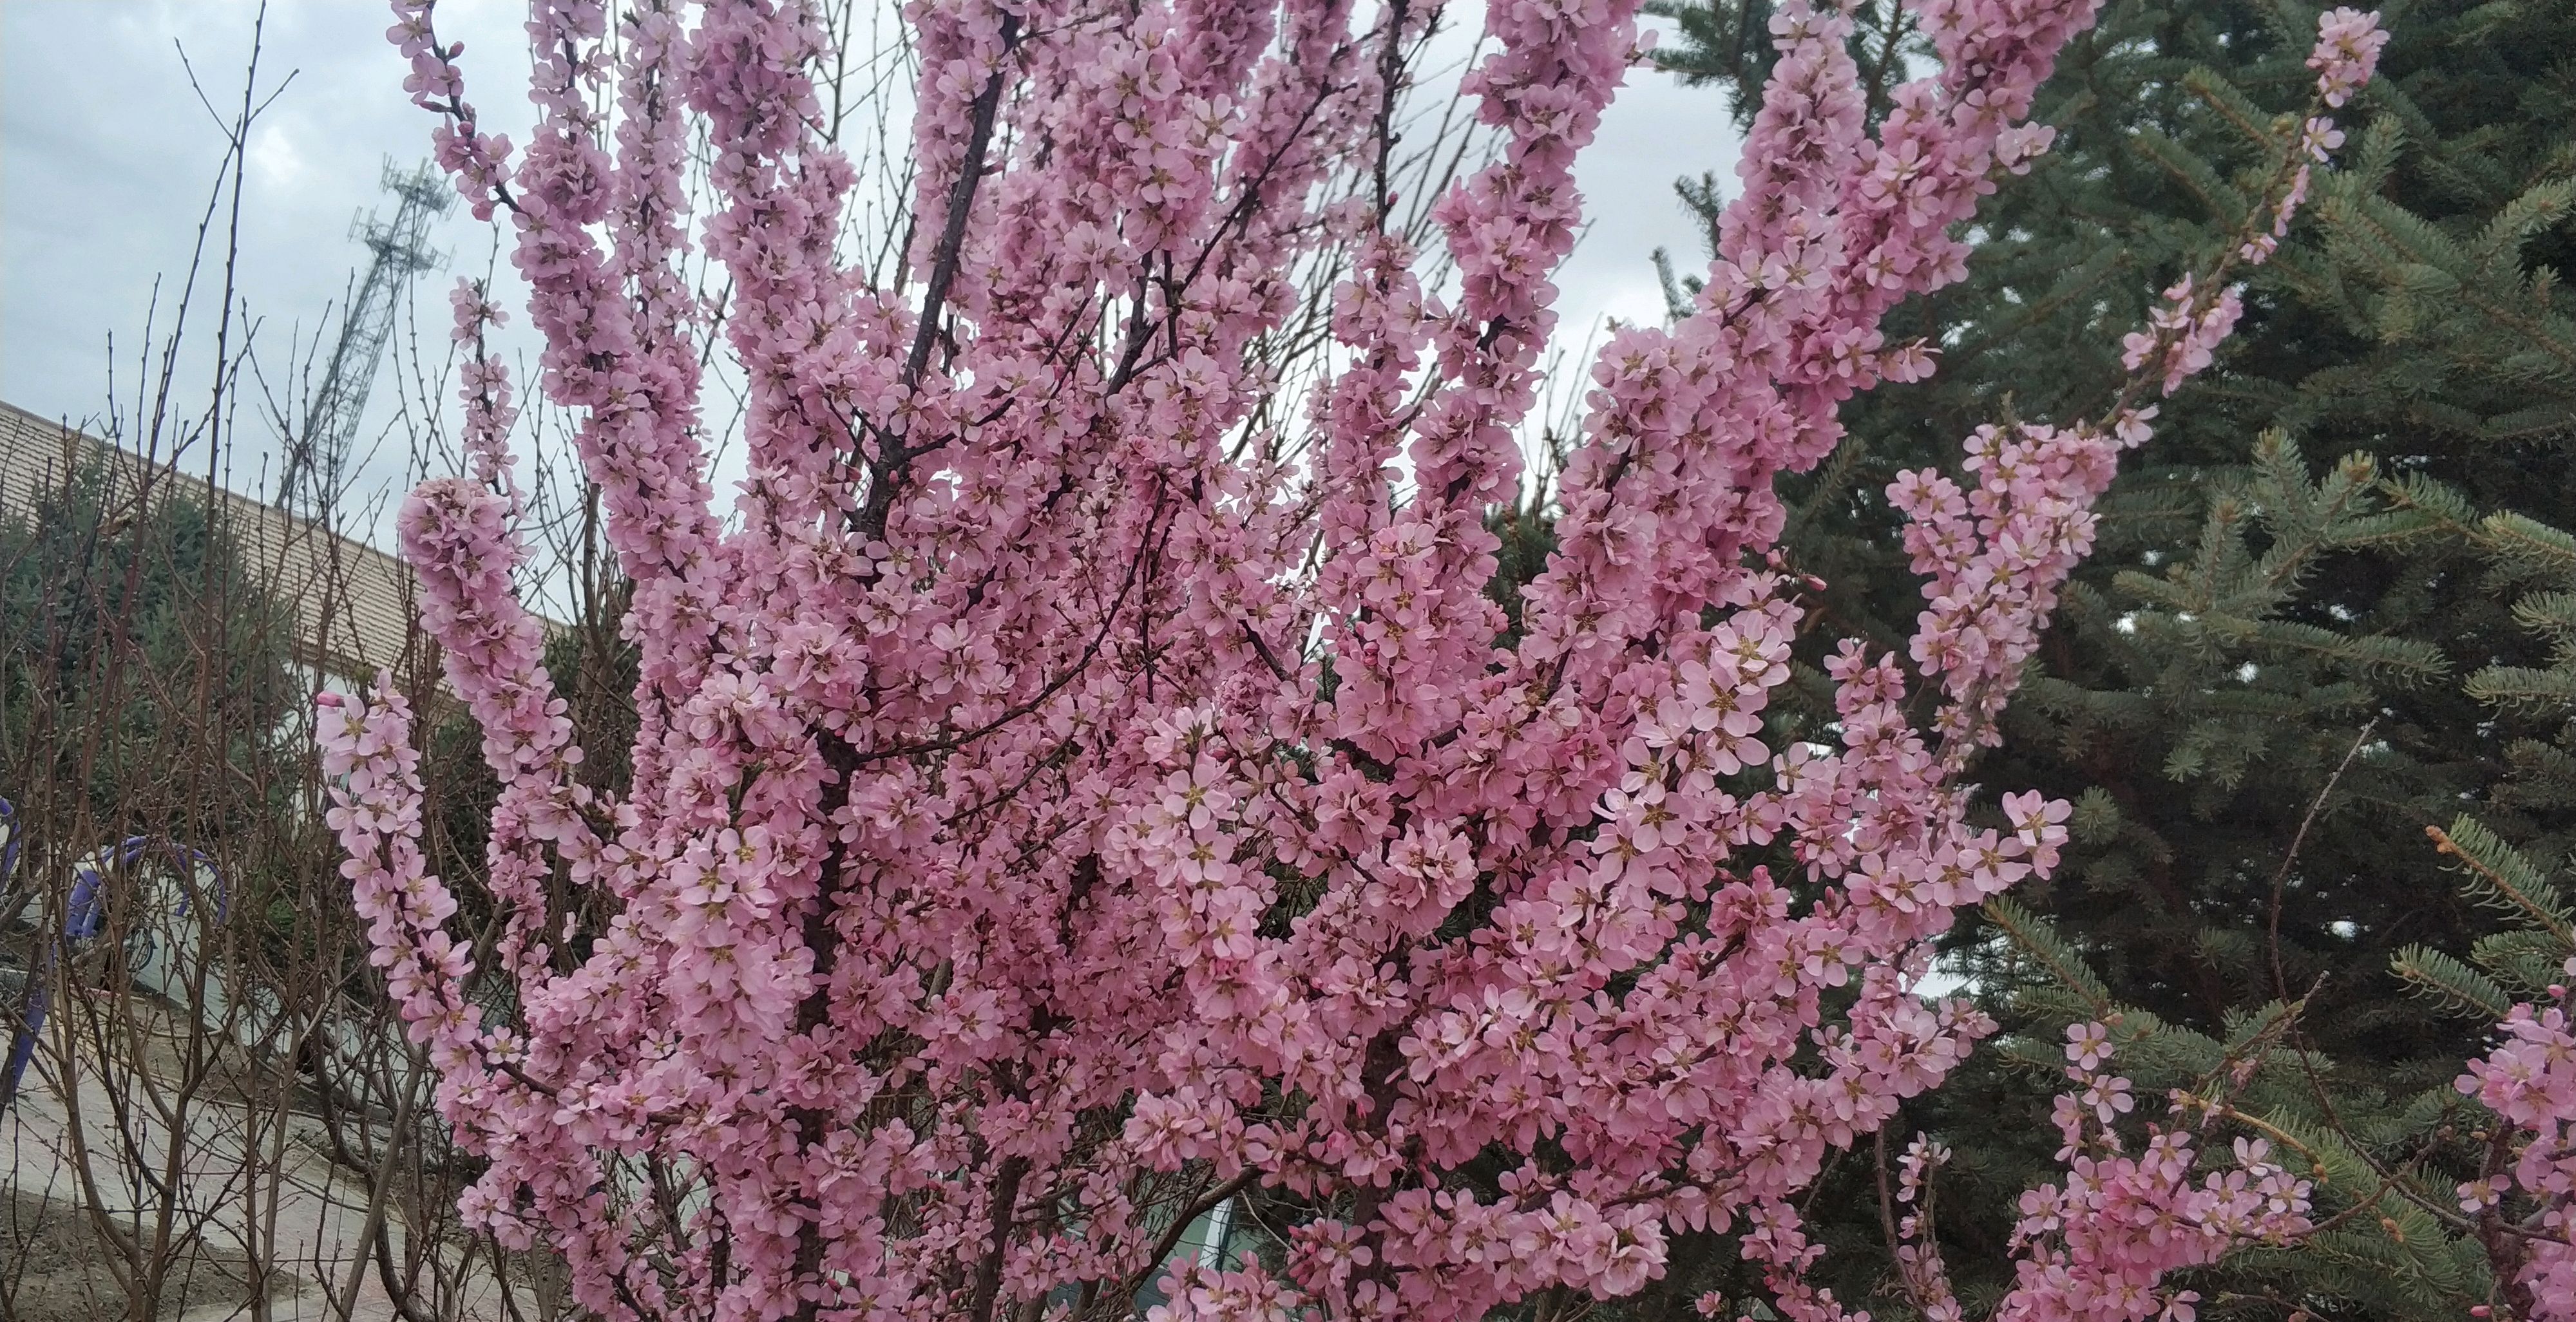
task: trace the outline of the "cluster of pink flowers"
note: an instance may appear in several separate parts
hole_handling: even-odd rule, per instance
[[[1921,0],[1940,73],[1897,89],[1880,132],[1866,133],[1846,14],[1791,0],[1771,20],[1780,49],[1695,315],[1615,336],[1599,357],[1548,560],[1507,634],[1486,510],[1515,492],[1560,262],[1581,212],[1571,169],[1637,49],[1633,0],[1495,0],[1470,90],[1498,152],[1429,208],[1456,284],[1428,288],[1384,193],[1394,100],[1434,11],[1333,0],[915,0],[914,280],[885,289],[837,261],[850,165],[814,131],[820,22],[795,0],[643,0],[613,16],[596,0],[535,0],[537,130],[523,156],[480,131],[426,0],[397,0],[395,30],[460,191],[514,226],[548,393],[601,492],[643,663],[631,792],[594,799],[520,604],[507,377],[478,351],[466,379],[469,473],[421,489],[401,518],[429,624],[503,783],[490,867],[508,923],[491,968],[472,972],[417,848],[419,788],[396,697],[324,721],[353,879],[397,999],[442,1069],[441,1111],[489,1166],[466,1210],[505,1239],[565,1251],[581,1304],[611,1318],[856,1319],[1120,1312],[1165,1267],[1180,1226],[1257,1181],[1311,1200],[1280,1275],[1250,1264],[1178,1271],[1165,1318],[1472,1318],[1542,1290],[1628,1294],[1664,1271],[1670,1229],[1734,1229],[1792,1322],[1842,1322],[1794,1209],[1825,1163],[1943,1078],[1991,1022],[1914,990],[1953,914],[2056,862],[2067,806],[2009,794],[1991,824],[1960,781],[2091,533],[2090,508],[2153,410],[2121,408],[2105,425],[1982,431],[1968,443],[1970,485],[1914,474],[1895,491],[1931,599],[1907,669],[1848,644],[1832,660],[1836,744],[1766,744],[1764,714],[1803,622],[1773,479],[1829,454],[1853,392],[1931,370],[1927,348],[1883,339],[1887,310],[1962,273],[1958,222],[2049,139],[2022,118],[2091,0]],[[749,479],[719,519],[698,422],[699,358],[716,332],[747,375]],[[1329,351],[1299,427],[1271,361],[1315,268],[1331,271]],[[2143,1164],[2104,1156],[2084,1184],[2184,1207],[2166,1148]],[[719,333],[685,294],[693,243],[736,291]],[[2150,338],[2167,377],[2197,369],[2198,306]],[[546,908],[549,876],[591,893],[598,931]],[[507,978],[509,1015],[478,1011],[468,976]],[[458,335],[476,347],[489,309],[465,290]],[[696,135],[715,145],[698,196],[684,186]],[[1928,726],[1908,715],[1915,684],[1937,688]]]
[[[2459,1090],[2483,1104],[2508,1126],[2493,1150],[2513,1164],[2460,1187],[2460,1203],[2465,1212],[2493,1223],[2508,1261],[2519,1259],[2513,1283],[2528,1307],[2519,1315],[2529,1322],[2568,1322],[2576,1317],[2576,1025],[2566,984],[2549,987],[2553,1005],[2517,1004],[2499,1028],[2503,1040],[2456,1081]],[[2526,1223],[2503,1226],[2499,1203],[2517,1185],[2537,1204]],[[2563,972],[2576,983],[2576,959],[2568,960]]]
[[[2150,315],[2150,329],[2125,336],[2123,365],[2133,372],[2153,361],[2162,364],[2162,393],[2170,395],[2187,378],[2209,367],[2216,347],[2230,335],[2242,312],[2240,287],[2187,274],[2164,293],[2165,304]],[[2374,73],[2379,52],[2388,39],[2375,13],[2339,8],[2318,16],[2319,38],[2306,64],[2319,72],[2316,85],[2319,98],[2326,107],[2340,107]],[[2329,117],[2310,114],[2301,126],[2300,153],[2281,164],[2288,179],[2273,190],[2268,230],[2246,235],[2234,255],[2244,265],[2261,265],[2274,253],[2311,188],[2313,166],[2328,162],[2345,137]]]
[[[2068,1165],[2064,1180],[2024,1194],[2015,1234],[2017,1282],[1996,1313],[1998,1322],[2191,1322],[2197,1294],[2159,1288],[2167,1273],[2209,1263],[2248,1243],[2284,1244],[2309,1232],[2310,1185],[2271,1160],[2267,1143],[2260,1138],[2235,1138],[2232,1165],[2195,1176],[2200,1159],[2188,1129],[2151,1126],[2143,1150],[2132,1156],[2114,1124],[2133,1105],[2128,1080],[2104,1070],[2113,1053],[2105,1027],[2088,1023],[2069,1029],[2067,1076],[2079,1089],[2057,1098],[2055,1120],[2064,1143],[2057,1156]],[[2172,1113],[2184,1116],[2191,1100],[2177,1092]]]
[[[2067,1176],[2024,1195],[2014,1237],[2017,1281],[1993,1314],[1998,1322],[2192,1322],[2197,1292],[2163,1288],[2168,1273],[2210,1263],[2248,1243],[2284,1244],[2309,1233],[2310,1185],[2271,1160],[2265,1140],[2237,1138],[2229,1167],[2200,1173],[2200,1156],[2188,1131],[2151,1126],[2142,1152],[2130,1156],[2116,1124],[2134,1105],[2129,1081],[2104,1069],[2114,1053],[2106,1026],[2089,1022],[2069,1029],[2067,1077],[2079,1090],[2059,1095],[2054,1112]],[[1897,1259],[1902,1285],[1929,1322],[1961,1322],[1963,1315],[1931,1229],[1931,1175],[1949,1158],[1945,1147],[1918,1137],[1900,1160],[1897,1199],[1907,1209],[1897,1224]],[[2191,1099],[2175,1094],[2174,1115],[2186,1114]]]
[[[1938,679],[1949,702],[1937,719],[1955,770],[1973,749],[1997,741],[1992,721],[2040,638],[2020,622],[2047,619],[2067,574],[2092,544],[2091,504],[2111,483],[2120,446],[2144,438],[2145,418],[2132,414],[2108,437],[2086,428],[1980,427],[1969,441],[1964,469],[1976,475],[1976,487],[1964,493],[1950,477],[1928,470],[1903,474],[1887,495],[1908,520],[1903,539],[1916,572],[1927,575],[1928,609],[1920,615],[1910,652],[1920,674]]]
[[[2150,330],[2129,333],[2124,340],[2123,365],[2134,371],[2161,357],[2163,369],[2161,392],[2171,394],[2183,381],[2211,365],[2216,347],[2231,334],[2242,312],[2240,288],[2229,285],[2212,296],[2195,294],[2195,277],[2187,274],[2164,293],[2165,304],[2150,315]],[[2239,251],[2241,259],[2260,262],[2273,251],[2270,234],[2248,241]],[[2286,233],[2287,212],[2275,224]]]
[[[2317,87],[2327,107],[2339,107],[2375,74],[2380,53],[2390,37],[2379,27],[2377,13],[2339,7],[2319,16],[2319,38],[2306,66],[2318,72]]]
[[[469,1077],[486,1062],[478,1015],[463,996],[462,980],[472,967],[470,952],[443,929],[457,909],[452,895],[426,870],[419,837],[422,797],[417,752],[409,745],[409,704],[380,676],[377,697],[358,707],[331,691],[318,696],[323,771],[336,782],[326,820],[350,855],[340,870],[351,883],[355,910],[368,927],[373,963],[380,970],[414,1040],[427,1048],[431,1063],[447,1077]]]
[[[2189,1131],[2151,1126],[2142,1152],[2130,1156],[2116,1124],[2134,1105],[2129,1081],[2104,1069],[2115,1053],[2106,1026],[2090,1022],[2069,1028],[2067,1077],[2079,1089],[2057,1097],[2054,1120],[2064,1141],[2057,1158],[2068,1165],[2065,1179],[2025,1193],[2014,1235],[2017,1282],[1993,1314],[2001,1322],[2192,1322],[2197,1292],[2162,1288],[2165,1275],[2209,1263],[2248,1243],[2287,1243],[2309,1232],[2310,1185],[2272,1161],[2265,1140],[2237,1138],[2228,1168],[2198,1173],[2200,1157]],[[1899,1270],[1905,1289],[1929,1322],[1959,1322],[1963,1316],[1930,1227],[1930,1178],[1949,1156],[1942,1146],[1918,1137],[1901,1159],[1897,1199],[1908,1209],[1897,1224]],[[2190,1110],[2184,1094],[2175,1094],[2174,1115]]]

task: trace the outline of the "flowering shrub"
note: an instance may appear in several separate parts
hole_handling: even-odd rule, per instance
[[[1393,99],[1432,12],[1401,3],[920,3],[907,9],[920,59],[910,282],[878,289],[834,260],[851,167],[812,130],[819,23],[797,3],[634,4],[538,0],[531,23],[540,124],[525,153],[483,130],[425,0],[398,0],[395,31],[458,188],[515,228],[551,400],[574,412],[583,470],[601,489],[643,659],[630,795],[588,791],[532,618],[515,600],[510,380],[479,348],[496,308],[461,292],[469,475],[425,484],[401,514],[429,625],[503,784],[489,845],[508,928],[482,971],[442,927],[454,904],[423,868],[408,712],[387,691],[324,720],[351,880],[393,994],[441,1072],[440,1111],[488,1165],[465,1210],[508,1243],[556,1245],[586,1306],[616,1318],[1126,1316],[1194,1219],[1257,1183],[1308,1208],[1275,1264],[1178,1271],[1165,1317],[1474,1318],[1509,1300],[1630,1294],[1664,1270],[1667,1227],[1734,1228],[1790,1319],[1839,1318],[1792,1203],[1830,1152],[1874,1132],[1993,1025],[1913,989],[1952,913],[2054,863],[2068,807],[2010,794],[1987,826],[1961,780],[2093,528],[2089,508],[2154,415],[2134,398],[2200,367],[2234,315],[2221,269],[2200,273],[2130,351],[2138,377],[2100,421],[1979,429],[1961,481],[1914,473],[1893,492],[1930,599],[1906,669],[1848,644],[1833,659],[1839,746],[1765,744],[1763,714],[1804,621],[1772,479],[1827,455],[1852,392],[1932,370],[1929,350],[1881,334],[1890,307],[1958,276],[1975,199],[2048,145],[2030,96],[2092,0],[1925,0],[1916,10],[1942,61],[1867,136],[1842,16],[1791,0],[1772,22],[1782,49],[1694,315],[1610,338],[1557,497],[1555,548],[1507,634],[1484,511],[1522,488],[1516,441],[1554,324],[1549,279],[1580,219],[1571,167],[1638,48],[1626,0],[1495,1],[1468,91],[1498,150],[1430,209],[1455,285],[1434,287],[1389,221]],[[749,378],[748,481],[719,521],[696,414],[707,325],[676,267],[694,240],[734,283],[721,335]],[[1330,356],[1300,426],[1274,426],[1272,343],[1314,263],[1331,270]],[[552,871],[612,902],[606,930],[576,933],[544,903]],[[2167,1149],[2084,1177],[2170,1187],[2186,1157]],[[467,978],[507,978],[517,1017],[487,1022]],[[717,145],[698,214],[682,173],[696,131]],[[2367,75],[2368,51],[2323,57],[2330,88]],[[2327,36],[2363,50],[2368,22],[2338,10]]]

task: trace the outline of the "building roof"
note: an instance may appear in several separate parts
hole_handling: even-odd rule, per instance
[[[96,463],[110,472],[111,514],[175,495],[203,503],[216,523],[229,531],[245,559],[295,615],[297,660],[343,680],[368,680],[381,668],[404,669],[415,640],[417,581],[407,566],[391,555],[268,504],[242,496],[62,424],[0,402],[0,509],[17,516],[32,511],[44,490],[61,487],[75,470]]]

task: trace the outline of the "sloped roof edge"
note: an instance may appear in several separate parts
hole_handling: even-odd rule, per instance
[[[295,614],[297,660],[343,680],[365,681],[382,668],[404,673],[428,641],[415,630],[418,582],[408,566],[392,555],[271,505],[63,424],[0,401],[0,509],[17,516],[32,511],[44,490],[58,488],[81,466],[100,464],[111,472],[112,498],[140,504],[177,494],[201,502],[233,538],[252,568]]]

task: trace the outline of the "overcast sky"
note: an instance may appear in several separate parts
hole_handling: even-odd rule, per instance
[[[132,400],[136,349],[160,278],[165,310],[183,274],[223,153],[224,130],[191,90],[182,50],[210,100],[227,115],[240,101],[257,0],[0,0],[0,399],[40,414],[80,421],[101,414],[108,400],[109,336],[115,336],[117,393]],[[415,162],[426,154],[431,117],[409,105],[399,86],[405,66],[382,36],[390,14],[377,0],[270,0],[261,59],[261,93],[283,89],[256,124],[248,155],[239,291],[260,323],[261,362],[274,374],[289,369],[291,341],[322,329],[367,254],[348,234],[355,213],[393,210],[378,188],[382,161]],[[1682,89],[1661,74],[1633,74],[1578,171],[1592,228],[1560,279],[1568,328],[1605,318],[1659,319],[1663,305],[1647,255],[1659,244],[1697,261],[1698,235],[1670,189],[1678,174],[1732,170],[1737,139],[1714,91]],[[523,0],[441,0],[441,35],[466,41],[469,92],[491,123],[525,142]],[[421,278],[423,350],[444,350],[445,290],[458,272],[482,272],[494,248],[489,231],[459,211],[434,226],[431,243],[452,257],[446,271]],[[376,376],[363,437],[392,435],[404,382],[398,362]],[[243,425],[230,483],[250,491],[271,462],[265,425]],[[380,489],[401,481],[402,456],[383,449],[362,479]],[[196,317],[211,317],[216,299],[202,288]],[[201,403],[202,384],[180,398]]]

